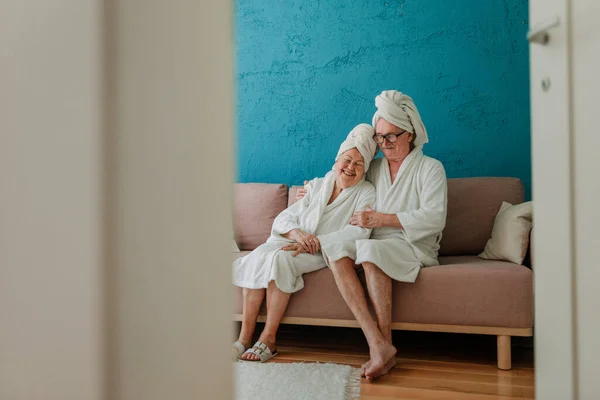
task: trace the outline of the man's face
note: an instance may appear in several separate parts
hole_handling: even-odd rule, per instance
[[[383,142],[378,144],[387,160],[402,160],[411,152],[410,143],[414,135],[390,123],[381,117],[376,124],[375,131],[379,138],[376,136],[379,140],[383,139]],[[395,141],[390,141],[389,138],[382,137],[389,134],[398,135]]]

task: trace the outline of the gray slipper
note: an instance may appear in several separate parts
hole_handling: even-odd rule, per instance
[[[254,354],[258,356],[260,360],[245,360],[241,359],[241,361],[255,362],[259,362],[263,363],[269,360],[278,354],[276,349],[272,351],[267,347],[267,345],[259,341],[257,341],[252,348],[247,349],[244,354]]]
[[[232,356],[234,361],[238,360],[240,356],[244,353],[246,349],[242,343],[238,341],[237,341],[233,343],[232,348]]]

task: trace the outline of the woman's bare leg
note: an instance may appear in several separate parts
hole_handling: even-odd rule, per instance
[[[280,290],[276,285],[274,281],[270,281],[267,291],[267,318],[265,326],[260,336],[259,341],[264,342],[271,351],[275,350],[276,336],[279,326],[291,297],[291,293],[286,293]],[[259,360],[258,356],[254,354],[245,354],[241,359],[250,360]]]
[[[251,346],[256,325],[261,306],[265,296],[265,289],[253,289],[243,288],[243,300],[242,323],[238,341],[243,344],[245,348]]]

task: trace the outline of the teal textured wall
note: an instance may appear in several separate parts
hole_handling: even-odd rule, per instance
[[[528,7],[527,0],[475,1],[471,0],[387,1],[361,0],[330,1],[288,0],[268,1],[236,0],[236,24],[238,164],[238,181],[298,184],[304,179],[324,175],[331,167],[339,145],[351,128],[361,122],[370,123],[375,110],[374,97],[384,89],[397,89],[413,97],[420,111],[430,139],[423,152],[444,163],[448,177],[491,176],[514,176],[522,178],[529,198],[531,177],[528,48],[526,39]]]

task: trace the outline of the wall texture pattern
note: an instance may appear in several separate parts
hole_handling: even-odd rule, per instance
[[[514,176],[522,178],[529,198],[531,181],[528,43],[525,39],[528,17],[528,0],[456,1],[356,0],[334,1],[282,0],[278,1],[236,0],[236,8],[237,150],[238,182],[272,182],[298,185],[304,179],[324,175],[331,167],[339,145],[351,128],[361,122],[370,122],[375,109],[374,98],[381,90],[397,89],[413,97],[419,109],[431,141],[424,148],[425,153],[442,161],[449,177],[490,176]]]

